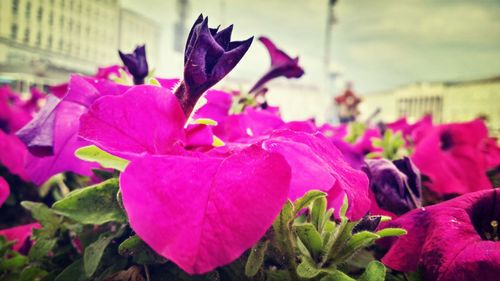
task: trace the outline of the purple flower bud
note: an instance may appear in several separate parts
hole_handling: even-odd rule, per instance
[[[231,41],[232,25],[220,31],[208,28],[208,18],[204,18],[201,14],[194,24],[189,34],[186,44],[184,62],[184,79],[179,85],[175,92],[186,116],[189,116],[193,108],[197,101],[205,91],[217,83],[231,71],[241,59],[247,51],[252,43],[253,37],[243,41]]]
[[[287,78],[300,78],[304,74],[304,70],[298,65],[299,57],[292,58],[284,52],[276,47],[271,40],[265,37],[260,37],[259,39],[264,45],[267,49],[269,53],[271,60],[271,67],[256,83],[249,92],[251,93],[262,90],[264,85],[271,80],[279,77],[283,76]]]
[[[421,207],[421,179],[419,170],[416,168],[408,157],[392,162],[385,159],[381,159],[367,160],[364,169],[370,179],[370,187],[374,194],[379,207],[386,210],[394,213],[400,215],[409,211],[415,208]]]
[[[138,85],[140,84],[144,84],[144,79],[148,74],[149,70],[148,69],[148,64],[146,58],[145,45],[143,45],[135,48],[134,52],[130,54],[125,54],[119,51],[119,55],[124,64],[131,75],[133,76],[134,84]]]

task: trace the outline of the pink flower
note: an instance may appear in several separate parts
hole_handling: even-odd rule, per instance
[[[81,118],[80,136],[110,153],[130,159],[130,163],[120,177],[121,192],[130,223],[135,232],[158,253],[173,261],[188,273],[204,273],[234,260],[259,240],[272,223],[287,197],[290,181],[290,167],[281,155],[263,149],[257,145],[249,146],[224,155],[203,153],[187,149],[196,147],[199,141],[208,135],[198,126],[184,127],[186,117],[176,97],[168,89],[145,85],[133,87],[121,96],[108,96],[98,99]],[[247,208],[258,201],[259,208]]]
[[[492,186],[486,175],[489,164],[492,160],[481,150],[484,143],[488,137],[487,129],[482,120],[477,119],[473,121],[464,123],[454,123],[432,127],[428,126],[422,127],[415,131],[414,135],[418,136],[415,140],[415,149],[411,158],[422,174],[427,176],[431,181],[425,185],[433,191],[441,195],[450,194],[464,194],[468,192],[491,188]]]
[[[0,177],[0,207],[2,206],[5,201],[6,201],[10,194],[10,189],[8,184],[3,177]]]
[[[5,238],[9,241],[16,241],[16,242],[13,246],[13,250],[18,251],[19,251],[27,241],[27,239],[31,236],[33,228],[34,229],[36,229],[41,228],[40,224],[36,223],[32,223],[30,224],[22,225],[6,229],[4,229],[0,230],[0,236],[5,236]]]
[[[286,200],[290,178],[290,168],[281,155],[267,152],[257,146],[252,146],[227,157],[212,157],[201,154],[186,155],[156,156],[145,155],[133,161],[120,176],[120,183],[124,205],[132,227],[137,234],[158,253],[175,263],[190,274],[198,274],[210,271],[216,267],[232,262],[261,238],[272,223]]]
[[[452,200],[443,202],[433,206],[413,210],[387,225],[389,227],[400,227],[407,230],[408,234],[397,239],[388,252],[382,260],[388,267],[402,272],[415,271],[419,267],[423,270],[424,280],[455,281],[474,281],[497,280],[500,273],[500,248],[498,223],[500,219],[500,195],[496,189],[475,192],[461,196]]]
[[[75,157],[74,152],[77,148],[87,145],[88,143],[78,138],[79,117],[88,110],[88,106],[99,97],[106,95],[118,95],[124,92],[128,87],[116,84],[106,80],[97,80],[73,75],[68,86],[68,90],[64,97],[60,100],[54,96],[49,96],[46,104],[30,123],[18,131],[17,135],[27,146],[30,152],[26,161],[26,170],[31,180],[37,184],[41,184],[53,175],[61,172],[70,171],[83,175],[91,175],[91,169],[98,166],[94,163],[85,162]]]

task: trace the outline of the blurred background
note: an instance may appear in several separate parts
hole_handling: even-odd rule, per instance
[[[351,92],[361,98],[359,119],[391,121],[404,116],[414,121],[426,114],[432,114],[435,122],[465,121],[477,117],[486,118],[493,135],[498,135],[500,127],[500,1],[433,0],[381,1],[358,0],[108,0],[0,0],[0,84],[9,84],[17,91],[27,93],[32,86],[42,89],[67,80],[70,73],[94,74],[97,67],[120,63],[117,50],[132,51],[136,45],[145,43],[149,63],[159,77],[181,77],[183,68],[183,53],[187,34],[200,12],[209,17],[211,26],[234,24],[233,39],[245,39],[251,36],[268,36],[280,48],[292,56],[299,56],[306,75],[296,80],[277,79],[270,84],[268,98],[271,104],[280,105],[284,119],[302,119],[314,117],[320,122],[337,122],[338,108],[333,98],[344,94],[348,83],[352,83]],[[255,39],[248,53],[230,75],[215,87],[246,91],[268,68],[270,63],[266,49]]]

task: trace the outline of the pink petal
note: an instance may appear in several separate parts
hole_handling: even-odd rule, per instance
[[[9,196],[10,192],[10,189],[8,184],[3,177],[0,177],[0,208]]]
[[[287,197],[290,178],[290,168],[281,155],[269,153],[256,146],[252,146],[227,158],[172,156],[153,156],[145,155],[132,161],[121,176],[120,182],[124,205],[128,215],[131,226],[138,235],[159,254],[174,262],[185,271],[191,274],[205,273],[233,261],[260,239],[275,219]]]
[[[370,208],[370,202],[368,190],[368,179],[362,171],[353,169],[345,160],[341,152],[327,139],[319,133],[314,135],[301,132],[295,132],[287,130],[273,132],[269,139],[263,142],[263,146],[266,150],[279,153],[283,155],[292,168],[292,178],[289,197],[292,201],[304,194],[308,191],[314,189],[320,190],[328,193],[329,206],[335,208],[335,214],[338,214],[345,195],[347,195],[349,202],[348,217],[354,220],[358,219],[365,215]]]
[[[24,162],[27,155],[27,150],[25,146],[21,141],[16,135],[9,135],[0,130],[0,164],[4,165],[8,169],[10,173],[14,174],[26,181],[29,179],[24,167]]]
[[[63,101],[58,104],[54,125],[55,129],[54,134],[54,156],[38,157],[28,154],[25,167],[28,174],[32,181],[39,185],[43,183],[52,176],[59,173],[67,171],[71,171],[81,175],[89,176],[92,174],[91,170],[98,167],[98,164],[81,160],[74,155],[75,150],[83,146],[90,145],[87,141],[79,139],[77,134],[78,130],[79,122],[78,118],[73,118],[86,112],[86,107],[77,103],[67,101]]]
[[[13,246],[13,250],[17,251],[18,250],[22,247],[24,243],[31,235],[34,228],[36,229],[41,228],[40,224],[38,223],[32,223],[30,224],[22,225],[6,229],[4,229],[0,230],[0,236],[5,236],[8,241],[11,241],[16,240],[17,242]]]
[[[141,153],[146,152],[153,154],[165,154],[172,150],[173,144],[184,142],[184,134],[183,127],[186,120],[183,112],[175,96],[164,88],[153,86],[143,85],[133,87],[124,94],[119,96],[105,96],[94,102],[87,113],[82,115],[79,134],[83,138],[95,144],[101,148],[113,154],[128,158]]]

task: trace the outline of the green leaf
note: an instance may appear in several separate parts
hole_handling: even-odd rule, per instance
[[[315,277],[321,273],[322,273],[322,270],[318,268],[312,263],[307,259],[303,259],[302,261],[297,267],[296,271],[298,276],[302,278],[310,279]]]
[[[105,233],[100,236],[97,241],[91,244],[85,249],[84,256],[84,269],[86,277],[91,277],[97,270],[106,249],[113,239],[114,239],[122,234],[123,230],[116,233]]]
[[[311,216],[312,222],[318,231],[319,232],[321,233],[323,228],[324,219],[327,206],[327,201],[325,197],[322,197],[315,199],[312,205],[311,212]]]
[[[340,270],[336,270],[335,272],[324,277],[319,280],[322,281],[356,281],[356,280],[350,277],[341,271]]]
[[[67,267],[56,277],[54,281],[84,281],[89,280],[85,275],[84,264],[83,259],[78,259]]]
[[[322,242],[321,236],[315,227],[310,223],[305,223],[303,224],[294,225],[294,228],[298,236],[309,252],[313,258],[319,257],[323,244],[323,240]]]
[[[142,240],[137,236],[131,236],[121,243],[118,248],[118,253],[123,256],[128,257],[132,257],[135,262],[139,264],[159,264],[167,262],[167,259],[159,255],[153,250]]]
[[[294,213],[296,214],[301,210],[305,208],[310,205],[313,201],[319,198],[327,196],[326,195],[326,193],[316,190],[313,190],[309,191],[303,196],[295,200],[294,204]]]
[[[275,237],[275,241],[279,242],[282,250],[290,249],[290,245],[286,244],[290,238],[289,236],[291,232],[291,225],[294,218],[293,206],[289,200],[285,204],[279,215],[275,220],[272,227],[274,232]]]
[[[362,231],[355,234],[348,240],[346,244],[340,252],[336,255],[332,257],[339,263],[343,262],[354,254],[360,249],[367,246],[372,244],[376,239],[381,238],[377,234],[367,231]]]
[[[92,162],[96,162],[105,168],[112,168],[121,171],[125,169],[129,162],[129,161],[106,152],[94,145],[88,145],[90,146],[81,147],[75,151],[75,156],[80,159],[85,161]]]
[[[29,266],[24,269],[23,270],[19,279],[19,281],[30,281],[39,280],[46,276],[48,273],[44,270],[40,268],[36,267]]]
[[[74,190],[61,200],[54,203],[53,208],[57,213],[70,218],[82,224],[102,224],[113,221],[120,222],[126,222],[126,216],[119,204],[116,196],[119,189],[118,183],[118,179],[110,179],[99,184],[80,189]]]
[[[375,233],[378,235],[382,238],[383,237],[388,237],[406,235],[407,233],[408,232],[404,229],[400,228],[385,228]]]
[[[17,270],[21,268],[29,262],[27,261],[29,261],[27,257],[17,253],[18,252],[13,252],[13,256],[11,258],[7,259],[1,259],[0,262],[0,271],[13,271]]]
[[[30,211],[34,219],[36,219],[43,227],[57,228],[61,221],[61,218],[52,210],[42,203],[35,202],[29,201],[22,201],[21,206]]]
[[[343,201],[343,203],[340,210],[340,215],[341,219],[347,219],[346,215],[348,208],[349,204],[348,206],[348,200],[347,195],[345,195]]]
[[[372,261],[367,267],[365,271],[360,277],[357,281],[384,281],[385,279],[386,272],[386,268],[381,262],[377,261]]]
[[[269,240],[264,240],[266,241],[259,241],[256,245],[251,248],[249,257],[248,258],[245,267],[245,275],[249,277],[252,277],[256,275],[261,268],[264,260],[265,254],[269,244]]]
[[[36,239],[35,238],[36,243],[32,246],[29,252],[29,257],[34,260],[40,260],[50,251],[56,246],[57,242],[57,238],[51,237],[46,237],[46,233],[44,233],[44,229],[40,230],[38,230],[34,229],[33,232],[35,236],[37,236],[36,232],[40,231],[40,233]]]

